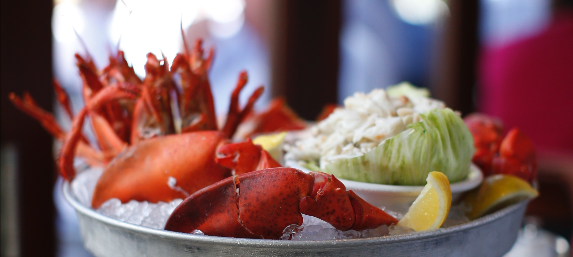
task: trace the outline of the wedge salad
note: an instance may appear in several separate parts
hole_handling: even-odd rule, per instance
[[[428,92],[403,83],[390,88],[386,91],[382,89],[375,89],[369,93],[356,93],[344,100],[344,106],[335,110],[329,117],[309,128],[308,136],[301,138],[293,143],[285,145],[285,159],[298,161],[302,165],[312,170],[319,170],[333,174],[339,178],[371,183],[403,185],[424,185],[429,172],[436,170],[443,172],[452,183],[462,180],[467,176],[474,151],[472,135],[458,113],[446,107],[443,102],[428,97]]]

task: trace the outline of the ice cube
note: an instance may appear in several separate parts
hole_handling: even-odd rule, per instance
[[[74,179],[71,183],[71,189],[74,197],[84,206],[91,207],[91,203],[94,190],[96,185],[99,178],[103,172],[103,168],[91,168],[79,173],[78,173]]]
[[[396,225],[391,225],[389,228],[389,234],[392,235],[400,235],[404,234],[413,233],[415,232],[415,230],[407,227],[404,227]]]
[[[200,230],[194,229],[196,230],[193,230],[191,234],[200,235],[204,235],[204,233]]]
[[[442,224],[442,228],[445,228],[459,225],[465,223],[469,222],[469,220],[464,213],[468,211],[468,207],[462,204],[457,204],[459,205],[452,205],[450,209],[450,211],[443,225]]]
[[[176,199],[168,203],[161,202],[157,203],[149,203],[146,201],[140,202],[133,200],[123,205],[118,199],[111,199],[107,201],[96,211],[109,217],[133,224],[156,229],[163,229],[169,217],[178,204],[182,202],[182,199]]]
[[[362,237],[364,238],[379,237],[389,235],[389,228],[387,225],[383,225],[379,227],[374,229],[370,229],[362,231]]]

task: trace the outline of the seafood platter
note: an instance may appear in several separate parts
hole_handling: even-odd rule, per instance
[[[280,99],[275,99],[261,112],[252,108],[265,89],[261,86],[255,90],[244,105],[239,104],[239,95],[248,81],[247,72],[240,72],[224,122],[219,122],[215,111],[208,73],[213,60],[213,50],[205,52],[200,39],[191,47],[184,41],[185,51],[177,55],[172,64],[151,54],[147,54],[146,74],[143,79],[137,76],[120,51],[109,57],[109,65],[99,70],[88,55],[76,55],[78,69],[83,81],[82,92],[85,105],[78,113],[72,113],[68,96],[56,80],[54,86],[58,101],[72,122],[70,129],[65,129],[57,123],[53,115],[39,108],[29,94],[10,94],[10,99],[16,107],[37,120],[62,144],[57,162],[59,173],[65,180],[63,191],[68,201],[76,210],[85,247],[97,256],[137,256],[244,255],[293,256],[303,254],[330,256],[364,255],[399,256],[500,256],[509,251],[516,239],[528,201],[539,195],[531,185],[535,181],[537,164],[534,147],[530,139],[516,127],[504,135],[502,122],[482,114],[472,114],[464,117],[438,100],[430,98],[429,92],[406,83],[348,97],[342,106],[331,106],[314,122],[303,121]],[[91,126],[96,139],[89,141],[83,126]]]

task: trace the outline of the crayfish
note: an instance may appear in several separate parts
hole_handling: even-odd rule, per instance
[[[537,175],[537,162],[535,150],[533,143],[522,131],[516,128],[511,129],[504,138],[503,135],[503,126],[499,120],[482,114],[472,114],[467,116],[464,120],[474,138],[474,145],[476,149],[472,161],[479,166],[485,176],[496,174],[507,174],[516,176],[530,182],[534,181]]]

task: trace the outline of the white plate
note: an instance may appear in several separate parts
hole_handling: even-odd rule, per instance
[[[383,209],[399,212],[406,212],[411,204],[415,200],[422,190],[424,186],[408,186],[390,185],[370,183],[347,180],[338,178],[346,186],[347,190],[352,190],[361,197],[368,202]],[[462,193],[470,190],[478,186],[483,181],[483,176],[479,168],[472,163],[470,166],[470,170],[468,176],[464,180],[451,184],[450,186],[452,193],[452,200],[454,203]],[[287,160],[285,166],[299,169],[306,172],[311,172],[309,170],[292,160]]]

